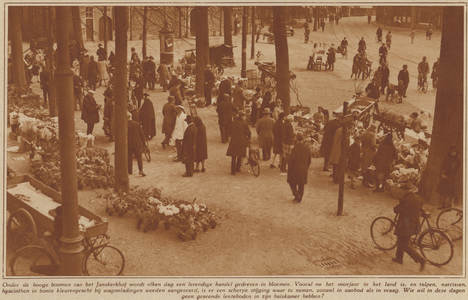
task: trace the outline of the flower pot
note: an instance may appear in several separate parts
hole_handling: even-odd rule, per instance
[[[109,209],[108,214],[110,216],[112,216],[114,212],[114,209],[110,208],[112,209]]]
[[[155,231],[159,226],[159,219],[154,219],[152,223],[152,230]]]
[[[192,233],[191,237],[193,239],[191,240],[196,240],[197,234],[198,233]]]
[[[212,220],[211,225],[212,229],[215,229],[217,225],[217,223],[213,221]]]
[[[204,232],[208,231],[208,225],[203,224],[203,226],[202,227]]]
[[[165,222],[164,225],[165,230],[169,230],[171,226],[171,224],[167,222]]]

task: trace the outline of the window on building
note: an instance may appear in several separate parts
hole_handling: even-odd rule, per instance
[[[92,19],[93,17],[93,7],[86,7],[86,18],[88,19]]]

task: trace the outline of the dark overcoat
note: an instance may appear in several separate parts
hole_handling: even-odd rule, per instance
[[[455,177],[457,173],[460,166],[460,159],[457,152],[457,156],[451,156],[450,152],[444,160],[441,166],[441,175],[447,176],[447,178],[441,178],[437,187],[437,193],[442,196],[451,198],[455,197]]]
[[[384,139],[380,144],[376,154],[375,154],[373,158],[373,162],[377,170],[378,170],[387,175],[390,173],[390,167],[393,162],[393,160],[397,159],[397,155],[395,147],[392,141],[390,140]]]
[[[233,116],[234,113],[237,112],[237,108],[233,106],[233,105],[230,100],[223,100],[219,102],[216,110],[218,114],[218,124],[221,125],[227,125],[231,124]]]
[[[175,105],[171,102],[167,102],[163,107],[162,114],[163,114],[163,118],[162,133],[171,133],[174,129],[175,124],[176,122],[176,118],[177,114]]]
[[[207,143],[206,129],[205,124],[201,123],[196,125],[197,129],[196,144],[196,157],[195,162],[199,162],[203,161],[208,158]]]
[[[87,79],[91,82],[97,82],[98,78],[99,71],[98,70],[98,65],[96,61],[92,60],[91,59],[88,65],[88,70]]]
[[[287,182],[291,184],[307,184],[308,169],[311,163],[311,155],[310,148],[301,142],[296,144],[291,153],[289,159],[288,163],[288,167]]]
[[[156,126],[155,121],[156,121],[154,109],[152,101],[150,99],[146,98],[140,109],[140,120],[145,137],[151,137],[149,138],[156,136]]]
[[[274,140],[273,130],[275,123],[273,119],[268,115],[267,115],[258,120],[258,125],[257,123],[256,130],[258,135],[259,143],[259,148],[271,148],[273,145],[273,138]]]
[[[185,130],[183,140],[182,151],[183,163],[187,163],[194,162],[196,159],[196,140],[198,132],[198,130],[196,126],[192,123],[193,124],[188,125],[187,129]]]
[[[99,109],[97,104],[93,96],[89,94],[87,94],[83,99],[83,106],[81,119],[86,123],[99,123]]]
[[[228,79],[222,80],[219,86],[219,92],[217,100],[217,104],[221,102],[221,99],[224,94],[229,94],[227,95],[231,96],[231,81]]]
[[[411,235],[418,234],[420,230],[420,210],[423,204],[421,197],[413,193],[409,193],[401,199],[398,205],[394,207],[394,212],[400,215],[399,216],[395,230],[394,235],[401,236],[410,237]]]
[[[249,140],[251,136],[251,132],[247,123],[247,122],[240,118],[235,118],[232,122],[227,129],[227,135],[231,137],[226,155],[233,157],[246,157],[246,149],[249,144]]]
[[[144,143],[145,139],[145,137],[142,129],[139,123],[132,120],[128,120],[128,149],[131,149],[136,151],[140,151]]]
[[[340,124],[338,120],[337,119],[333,119],[325,124],[324,129],[324,133],[321,145],[319,152],[320,152],[321,157],[329,157],[331,149],[332,148],[334,135],[336,131],[340,126]]]
[[[371,166],[373,158],[376,152],[378,145],[376,144],[375,131],[373,128],[369,128],[361,137],[362,149],[362,169],[364,172]]]

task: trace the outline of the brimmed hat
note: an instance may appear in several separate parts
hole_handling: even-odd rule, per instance
[[[191,115],[187,115],[185,120],[187,123],[191,123],[192,121],[192,116]]]
[[[150,56],[149,59],[154,60],[154,57],[152,56]]]
[[[175,101],[175,97],[174,96],[170,96],[166,99],[169,101]]]
[[[91,89],[90,89],[86,92],[93,94],[95,94],[95,91]]]
[[[149,94],[145,92],[143,95],[144,96],[151,96]]]
[[[181,105],[177,105],[174,107],[182,109],[185,113],[185,110],[183,106]]]
[[[264,114],[270,114],[271,112],[269,108],[264,108],[263,113]]]

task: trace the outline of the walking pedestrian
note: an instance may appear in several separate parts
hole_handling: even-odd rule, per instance
[[[81,119],[87,124],[87,135],[91,134],[93,133],[94,125],[99,122],[99,110],[102,106],[97,104],[94,98],[95,91],[90,89],[85,97],[84,96],[83,103],[83,107]]]
[[[89,84],[91,89],[95,91],[96,89],[96,85],[98,81],[99,71],[97,62],[94,60],[94,56],[90,56],[90,60],[88,64],[88,78]]]
[[[416,32],[413,28],[409,36],[411,37],[411,44],[414,44],[414,40],[416,33]]]
[[[245,106],[245,103],[247,99],[245,95],[244,88],[244,82],[243,80],[239,80],[237,84],[237,85],[232,92],[233,101],[233,105],[239,110],[244,110]]]
[[[175,99],[173,96],[169,96],[167,100],[168,101],[163,107],[162,113],[163,117],[162,133],[165,134],[165,137],[161,144],[164,150],[167,144],[168,146],[176,123],[176,116],[180,114],[178,112],[177,114],[175,103],[174,105]]]
[[[196,157],[196,140],[198,132],[197,128],[193,122],[191,115],[187,115],[186,119],[187,127],[184,133],[182,145],[182,163],[185,164],[186,172],[181,176],[186,177],[192,177],[194,169],[194,164]]]
[[[310,148],[303,143],[303,137],[302,133],[298,133],[296,137],[296,144],[292,150],[289,158],[288,165],[288,170],[287,181],[289,184],[294,197],[293,201],[300,203],[303,199],[304,191],[304,185],[307,184],[308,170],[311,163],[311,155]]]
[[[227,135],[231,137],[227,151],[226,155],[231,157],[231,175],[235,175],[236,173],[241,171],[240,168],[241,168],[242,158],[246,157],[246,150],[249,145],[250,138],[251,136],[251,132],[247,123],[244,119],[245,115],[243,112],[239,112],[236,118],[235,118],[227,129]]]
[[[329,166],[329,159],[333,143],[334,135],[337,129],[341,126],[340,122],[336,119],[333,119],[325,124],[324,129],[324,133],[319,151],[321,157],[324,157],[324,160],[323,171],[330,171]]]
[[[156,121],[154,107],[152,102],[149,97],[150,96],[147,92],[143,94],[144,98],[144,102],[139,111],[140,111],[140,121],[144,135],[147,140],[151,140],[155,135],[156,137]]]
[[[281,172],[287,172],[287,165],[289,161],[289,157],[291,153],[292,149],[294,145],[294,130],[292,124],[294,117],[293,115],[289,114],[285,119],[282,128],[282,154],[283,158],[281,166]]]
[[[205,102],[206,102],[205,106],[209,107],[212,103],[212,90],[214,85],[215,79],[214,73],[211,69],[211,65],[207,64],[205,69],[204,76],[204,90]]]
[[[441,206],[437,209],[442,209],[449,208],[452,206],[455,195],[455,178],[457,174],[460,167],[461,163],[456,146],[451,146],[447,155],[442,162],[440,174],[440,179],[437,188],[437,192],[441,198]]]
[[[400,71],[398,75],[398,81],[402,81],[404,86],[404,90],[403,97],[406,98],[406,91],[409,84],[410,79],[409,74],[406,63],[404,66],[403,64],[403,69],[401,70]]]
[[[262,113],[263,115],[261,119],[259,119],[256,129],[258,136],[259,144],[259,148],[262,148],[262,156],[264,161],[268,161],[271,157],[271,149],[273,145],[273,137],[274,139],[273,130],[275,122],[271,117],[271,113],[270,109],[266,108]]]
[[[40,75],[40,86],[43,91],[43,93],[44,107],[48,107],[47,101],[48,103],[49,90],[49,86],[50,78],[49,73],[45,65],[42,65],[41,68],[42,69]]]
[[[144,85],[144,79],[141,75],[140,77],[140,73],[136,72],[134,78],[135,85],[134,88],[134,94],[137,101],[137,109],[140,109],[141,105],[141,100],[143,99]]]
[[[145,142],[145,139],[143,131],[139,123],[132,120],[131,119],[132,116],[131,113],[127,113],[128,123],[128,145],[127,143],[128,149],[128,174],[132,175],[133,163],[133,157],[137,158],[137,162],[139,171],[139,175],[143,176],[147,176],[143,171],[143,163],[141,149]]]
[[[181,105],[177,105],[176,108],[177,116],[176,116],[174,129],[172,132],[172,136],[170,139],[169,145],[173,145],[174,142],[175,144],[177,155],[177,157],[173,160],[176,162],[181,162],[182,160],[182,146],[184,134],[187,127],[187,122],[186,124],[185,120],[187,116],[185,113],[184,107]]]
[[[163,92],[165,92],[167,91],[167,87],[170,76],[170,74],[167,66],[165,61],[163,60],[159,66],[157,70],[159,77],[160,86],[163,88]]]
[[[156,65],[154,62],[154,57],[152,56],[150,56],[148,61],[147,64],[147,72],[148,82],[148,86],[150,90],[154,90],[155,89],[156,75]]]
[[[391,260],[403,265],[403,257],[405,252],[416,262],[420,263],[420,271],[423,271],[426,261],[411,245],[410,242],[411,236],[419,234],[420,230],[420,213],[423,203],[422,198],[416,194],[417,190],[418,189],[409,183],[401,187],[408,191],[400,200],[398,205],[394,207],[394,212],[399,215],[394,234],[397,236],[397,244],[396,257]]]
[[[354,143],[350,146],[347,152],[347,159],[348,157],[347,166],[351,183],[350,187],[355,190],[355,183],[354,185],[355,180],[358,176],[358,172],[360,168],[361,158],[361,138],[359,137],[355,137],[354,139]]]
[[[204,162],[208,158],[207,141],[206,132],[206,128],[202,120],[199,116],[195,116],[193,120],[194,123],[197,128],[196,145],[196,155],[195,159],[196,165],[194,172],[198,173],[199,171],[204,172],[206,171]],[[201,165],[201,171],[199,168],[200,163]]]

